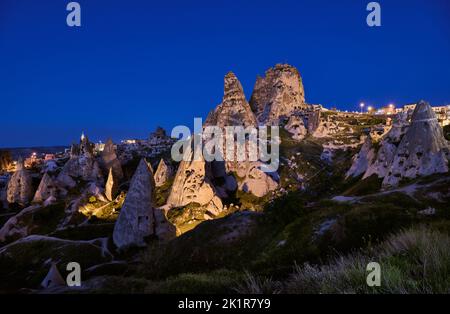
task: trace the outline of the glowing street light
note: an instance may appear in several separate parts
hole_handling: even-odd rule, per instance
[[[361,111],[360,109],[361,115],[363,111],[363,109],[365,105],[362,101],[360,104]]]
[[[373,109],[373,107],[372,106],[368,106],[367,111],[368,109],[368,113],[370,113]]]

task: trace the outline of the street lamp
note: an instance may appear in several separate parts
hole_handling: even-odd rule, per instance
[[[372,113],[370,112],[374,109],[373,108],[372,106],[368,106],[368,113]]]
[[[362,108],[360,110],[362,111],[360,111],[362,115],[363,109],[365,105],[362,101],[360,104],[360,108]]]

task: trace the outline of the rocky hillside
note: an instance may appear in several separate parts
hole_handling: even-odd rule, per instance
[[[380,140],[376,147],[371,138],[368,138],[356,157],[352,167],[346,175],[356,177],[364,173],[363,178],[365,178],[375,175],[382,179],[383,187],[396,186],[403,180],[407,180],[414,179],[420,176],[426,176],[437,173],[448,173],[448,161],[450,158],[449,144],[444,136],[442,127],[438,123],[435,114],[428,103],[421,101],[416,107],[409,123],[404,115],[398,116],[389,132]]]
[[[231,72],[225,75],[223,100],[208,116],[204,126],[230,126],[279,125],[280,167],[274,172],[263,172],[264,161],[208,161],[203,158],[176,163],[169,158],[172,141],[161,128],[144,141],[118,144],[108,140],[102,152],[97,151],[86,136],[71,147],[70,154],[53,161],[52,168],[45,164],[28,169],[19,161],[16,171],[6,176],[7,184],[1,186],[0,231],[0,292],[57,293],[79,292],[148,293],[160,292],[222,293],[249,292],[249,280],[262,292],[335,292],[325,278],[308,287],[302,282],[314,274],[327,278],[322,267],[337,268],[336,260],[345,261],[335,284],[345,292],[353,292],[366,278],[352,268],[370,258],[385,260],[400,273],[402,282],[415,284],[401,288],[413,292],[418,286],[430,292],[448,291],[449,285],[437,278],[450,278],[446,268],[435,262],[432,271],[440,276],[417,276],[403,265],[422,271],[421,265],[411,254],[425,251],[422,239],[440,239],[447,244],[450,227],[450,205],[449,144],[428,103],[420,101],[411,117],[398,114],[391,123],[388,117],[325,110],[306,103],[302,80],[297,69],[288,65],[277,65],[257,80],[249,103],[237,77]],[[68,261],[77,261],[82,267],[82,288],[68,288],[63,283]],[[391,244],[406,236],[411,240],[404,250],[394,251]],[[194,144],[190,142],[184,156],[192,156]],[[346,271],[355,273],[353,282],[346,282]],[[447,247],[436,259],[450,255]],[[357,292],[386,292],[381,289]]]

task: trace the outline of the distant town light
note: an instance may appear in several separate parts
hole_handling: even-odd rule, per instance
[[[360,113],[362,114],[363,113],[363,109],[365,105],[362,101],[360,104],[361,111],[360,109]]]

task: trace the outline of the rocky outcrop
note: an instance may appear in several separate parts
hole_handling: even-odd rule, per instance
[[[78,262],[82,267],[82,279],[84,270],[96,265],[112,261],[113,257],[107,247],[107,239],[105,238],[86,241],[77,241],[65,240],[46,236],[32,235],[0,248],[0,279],[0,290],[15,288],[35,288],[39,286],[46,274],[46,270],[50,268],[51,265],[54,261],[65,268],[69,262]]]
[[[32,198],[34,193],[31,176],[24,166],[23,160],[19,159],[15,172],[10,179],[8,183],[7,192],[7,201],[11,204],[16,203],[22,206],[26,206],[30,202]]]
[[[403,178],[413,179],[419,176],[425,176],[437,173],[448,173],[449,145],[444,137],[443,132],[430,105],[422,100],[416,107],[412,116],[410,125],[406,120],[408,115],[404,114],[399,114],[395,119],[391,128],[383,137],[379,145],[379,148],[373,161],[369,163],[363,175],[363,179],[371,176],[376,175],[383,180],[382,185],[384,187],[397,186]],[[371,151],[365,143],[362,148],[355,161],[347,175],[354,173],[353,176],[360,174],[372,155]],[[361,160],[359,156],[367,156]],[[355,169],[360,169],[360,171],[355,171]]]
[[[167,213],[164,209],[160,208],[155,208],[154,210],[155,226],[155,236],[161,241],[168,241],[174,238],[177,234],[177,229],[172,223],[168,221],[167,217]]]
[[[156,187],[159,187],[163,185],[169,180],[172,178],[173,174],[172,168],[168,165],[166,163],[163,158],[161,159],[158,165],[155,175],[155,181]]]
[[[436,173],[448,173],[449,145],[444,137],[442,129],[437,120],[436,116],[431,107],[428,103],[422,101],[417,104],[411,119],[411,124],[403,137],[397,149],[388,173],[383,181],[383,186],[396,186],[402,178],[415,178],[418,176],[424,176]]]
[[[43,202],[52,197],[56,199],[58,196],[58,186],[56,180],[47,173],[45,173],[41,180],[41,181],[35,194],[33,200],[33,202],[38,203]]]
[[[264,164],[261,162],[243,162],[239,164],[237,174],[240,179],[239,189],[245,192],[250,193],[258,197],[263,197],[268,193],[275,190],[278,186],[279,177],[276,172],[270,173],[263,172],[261,168]]]
[[[115,147],[114,144],[111,139],[108,139],[101,154],[101,165],[103,170],[105,174],[109,172],[110,169],[112,169],[114,176],[114,178],[118,181],[122,180],[123,176],[124,176],[123,173],[120,161],[118,160]]]
[[[206,163],[202,160],[189,163],[183,163],[180,166],[186,167],[189,171],[193,169],[198,175],[192,183],[190,177],[183,179],[190,185],[194,185],[195,188],[184,187],[185,196],[174,202],[175,197],[173,192],[168,200],[180,207],[192,202],[196,202],[202,205],[208,204],[209,211],[215,212],[220,212],[222,206],[219,197],[226,198],[238,188],[247,192],[257,195],[261,195],[273,190],[274,181],[270,175],[263,172],[260,168],[263,163],[256,161],[237,161],[237,148],[235,143],[234,157],[230,160],[223,154],[226,150],[225,145],[230,145],[230,143],[224,143],[222,153],[224,161],[215,161],[210,163]],[[246,100],[241,85],[233,73],[230,72],[225,78],[224,96],[222,104],[217,107],[209,116],[205,124],[207,126],[217,126],[223,129],[226,126],[242,126],[247,127],[251,126],[256,127],[258,123],[249,105]],[[239,171],[242,184],[238,185],[236,180],[232,173]],[[248,158],[248,141],[246,141],[246,155]],[[179,184],[176,180],[173,185]],[[216,182],[213,187],[212,181]],[[192,198],[194,201],[187,201]]]
[[[116,179],[112,168],[110,168],[107,181],[105,187],[105,194],[106,198],[110,201],[113,201],[117,195],[119,190],[118,180]]]
[[[167,134],[165,129],[159,126],[157,127],[156,127],[155,131],[150,134],[148,141],[149,145],[157,145],[166,144],[170,142],[171,140],[169,136]]]
[[[70,158],[64,166],[57,178],[60,185],[65,188],[72,188],[76,186],[76,181],[80,179],[86,181],[103,182],[103,177],[99,165],[94,156],[93,144],[89,142],[88,138],[83,135],[79,145],[74,144],[71,148]]]
[[[150,236],[166,233],[161,230],[167,230],[167,226],[161,223],[166,217],[159,215],[158,219],[155,217],[154,198],[155,185],[152,171],[146,161],[142,159],[131,181],[130,186],[118,219],[114,227],[113,238],[115,244],[120,251],[132,247],[141,247],[145,246]],[[168,238],[168,235],[164,234],[164,238]]]
[[[0,172],[5,171],[10,168],[10,167],[12,164],[12,160],[11,155],[9,151],[1,150],[0,151]]]
[[[136,246],[141,247],[146,245],[146,238],[154,234],[154,209],[153,205],[154,195],[154,182],[153,175],[146,161],[142,159],[131,181],[129,190],[114,229],[113,238],[115,245],[120,249]]]
[[[45,234],[56,229],[61,221],[64,214],[64,206],[59,204],[46,205],[48,198],[42,205],[32,205],[25,208],[15,215],[9,218],[0,230],[0,242],[6,242],[8,243],[32,234]]]
[[[11,242],[18,239],[25,237],[31,234],[35,229],[36,231],[36,226],[33,220],[34,216],[38,214],[41,210],[41,206],[34,205],[26,208],[21,211],[17,214],[12,217],[4,224],[0,230],[0,242]]]
[[[218,126],[222,128],[226,126],[256,126],[256,119],[245,97],[243,89],[241,84],[233,72],[229,72],[224,79],[224,94],[222,102],[216,109],[210,112],[205,122],[205,126]]]
[[[223,208],[220,198],[218,197],[215,189],[211,182],[211,177],[209,169],[204,159],[194,160],[193,156],[194,152],[190,144],[185,153],[189,156],[180,162],[171,190],[167,203],[171,207],[179,207],[187,205],[191,203],[197,203],[208,208],[214,214],[218,214]]]
[[[321,111],[319,110],[309,110],[306,115],[307,123],[307,129],[309,133],[313,134],[319,126],[320,125],[321,117]]]
[[[294,115],[289,118],[289,119],[287,123],[284,128],[292,135],[292,138],[299,141],[305,138],[308,132],[308,130],[305,126],[305,124],[303,118],[299,116],[295,115]]]
[[[357,177],[365,173],[372,162],[374,158],[376,153],[372,143],[372,138],[368,135],[358,154],[353,157],[353,162],[351,168],[346,172],[346,177]]]
[[[321,120],[315,131],[313,132],[313,136],[317,138],[322,138],[331,137],[335,135],[344,130],[344,128],[339,126],[337,122],[327,118]]]
[[[264,77],[258,77],[250,100],[250,104],[257,117],[259,123],[264,124],[278,124],[280,119],[288,118],[297,110],[306,109],[304,89],[301,77],[298,71],[295,67],[285,64],[277,64],[276,66],[267,70]]]
[[[48,273],[44,279],[41,283],[41,287],[45,288],[43,289],[48,289],[52,288],[66,285],[66,283],[59,272],[59,271],[56,266],[56,263],[52,263],[52,264]]]
[[[367,178],[373,175],[377,175],[380,178],[384,178],[387,174],[391,165],[396,151],[401,139],[407,130],[409,125],[407,118],[407,113],[400,113],[395,116],[394,121],[390,129],[381,139],[378,151],[376,157],[373,161],[373,163],[369,165],[363,177],[363,179]]]

